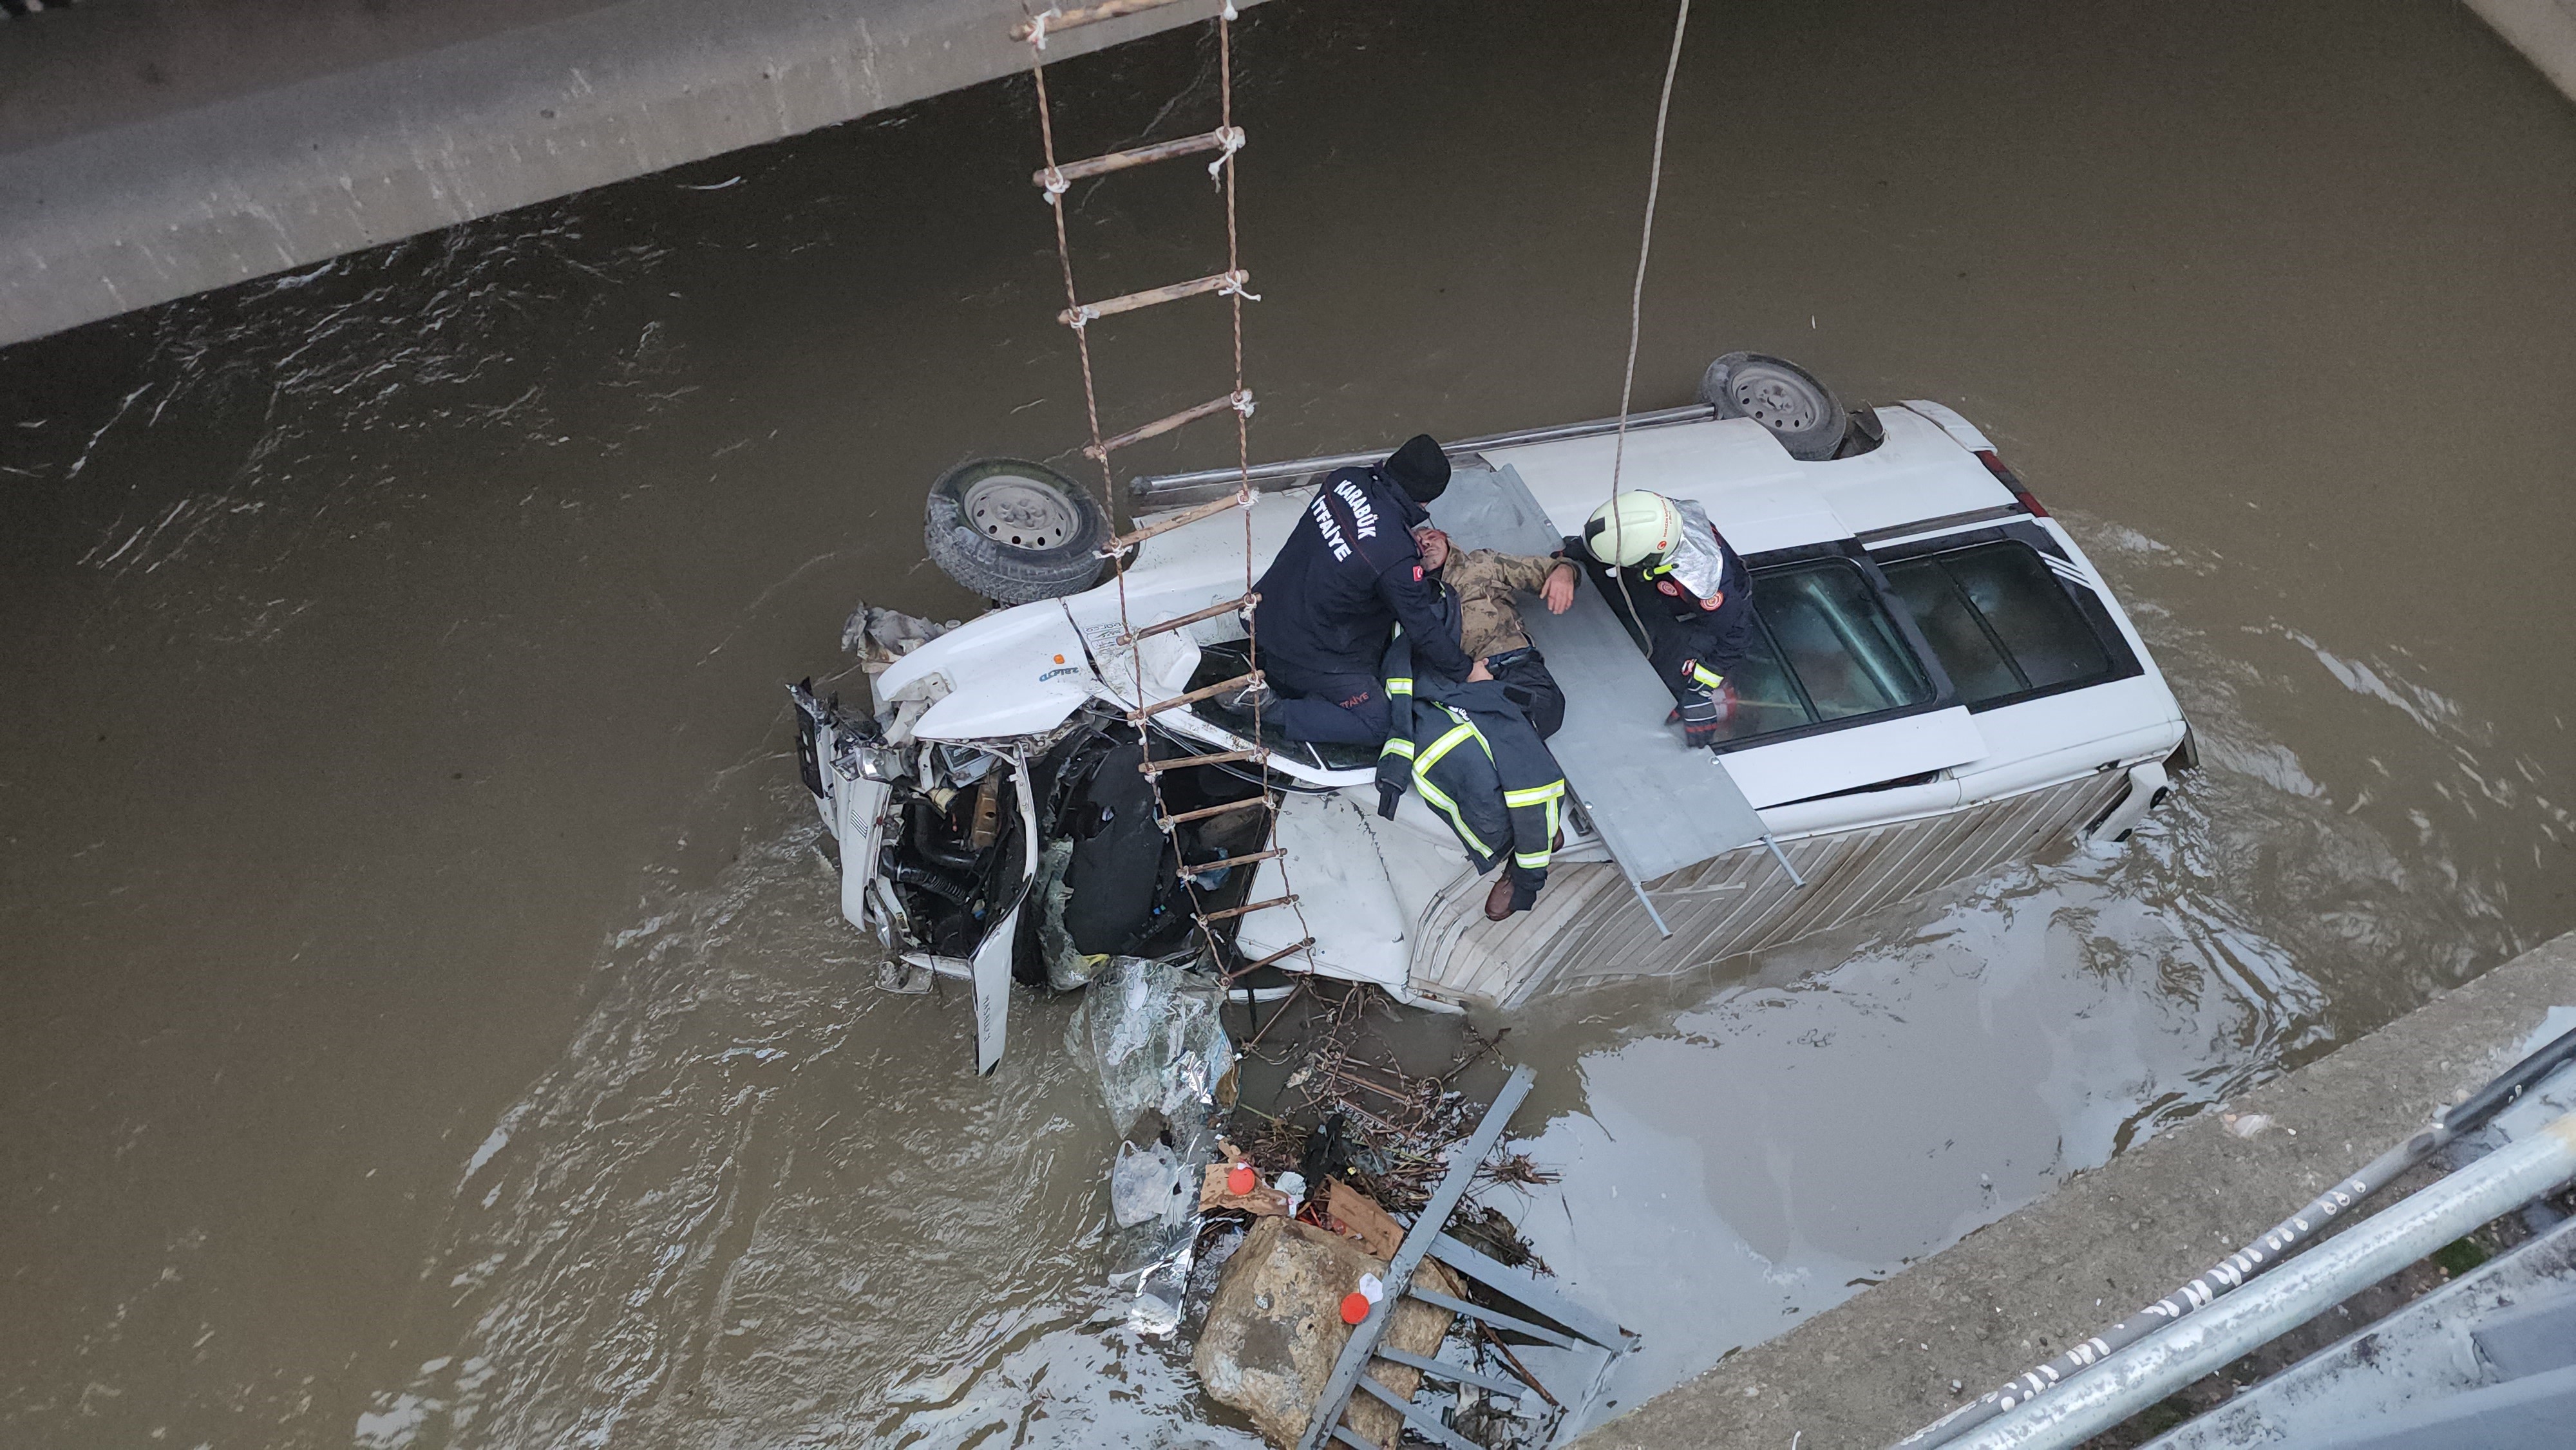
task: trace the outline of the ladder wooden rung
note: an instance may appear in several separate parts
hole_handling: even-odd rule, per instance
[[[1178,0],[1103,0],[1099,3],[1056,12],[1046,17],[1045,30],[1050,34],[1064,30],[1178,3]],[[1010,35],[1015,40],[1027,41],[1037,30],[1031,22],[1023,22],[1011,28]]]
[[[1105,558],[1153,537],[1215,516],[1231,508],[1250,505],[1250,495],[1237,494],[1181,511],[1108,540],[1098,551]],[[1109,441],[1105,448],[1121,446],[1129,437]],[[1223,408],[1231,398],[1218,400],[1213,408]]]
[[[1123,647],[1134,645],[1140,639],[1163,633],[1241,610],[1250,610],[1259,604],[1261,596],[1258,592],[1252,592],[1189,614],[1136,629],[1118,637],[1116,643]]]
[[[1217,860],[1178,867],[1176,873],[1179,878],[1188,879],[1216,870],[1277,858],[1285,855],[1285,848],[1272,848],[1260,852],[1224,858]]]
[[[1148,776],[1198,766],[1264,759],[1268,752],[1262,749],[1239,749],[1227,751],[1173,758],[1149,759],[1140,763],[1140,771]],[[1196,874],[1184,870],[1183,875]]]
[[[1060,312],[1059,321],[1069,326],[1081,326],[1098,319],[1228,288],[1239,289],[1248,285],[1248,271],[1240,269],[1079,305]]]
[[[1293,895],[1282,896],[1200,915],[1196,918],[1202,926],[1268,909],[1291,904],[1299,898]]]
[[[1081,453],[1092,458],[1105,458],[1131,443],[1144,443],[1145,438],[1159,438],[1186,422],[1193,422],[1229,410],[1252,411],[1252,388],[1243,391],[1231,391],[1224,397],[1212,397],[1196,407],[1186,407],[1170,417],[1160,417],[1141,428],[1131,428],[1105,443],[1084,443]],[[1168,520],[1140,533],[1150,537],[1166,528],[1181,528]],[[1242,502],[1238,497],[1225,502]]]
[[[1147,705],[1143,709],[1128,712],[1126,718],[1130,724],[1142,724],[1151,716],[1235,689],[1261,681],[1264,675],[1256,669],[1243,675]]]
[[[1115,172],[1163,160],[1221,150],[1240,150],[1246,141],[1242,128],[1220,127],[1212,131],[1066,163],[1051,170],[1043,167],[1033,173],[1033,183],[1046,190],[1061,190],[1066,183]]]
[[[1270,799],[1265,795],[1256,795],[1248,798],[1159,818],[1159,825],[1166,831],[1181,824],[1256,806],[1266,806]]]
[[[1314,938],[1308,936],[1289,946],[1250,963],[1227,974],[1229,980],[1237,979],[1311,948],[1314,944]]]

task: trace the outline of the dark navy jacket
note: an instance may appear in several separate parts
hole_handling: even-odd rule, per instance
[[[1420,642],[1409,628],[1386,653],[1387,686],[1393,724],[1378,761],[1379,815],[1393,819],[1401,795],[1410,787],[1446,818],[1480,876],[1502,859],[1510,861],[1515,909],[1527,909],[1546,879],[1567,787],[1553,755],[1501,681],[1465,682],[1411,674],[1411,655]]]
[[[1255,618],[1262,664],[1285,694],[1300,694],[1299,682],[1329,676],[1377,677],[1395,625],[1401,622],[1415,642],[1416,664],[1432,673],[1462,679],[1469,670],[1437,581],[1426,577],[1411,530],[1428,519],[1425,510],[1373,468],[1344,468],[1329,475],[1260,581]]]
[[[1618,570],[1616,577],[1575,537],[1567,537],[1565,554],[1583,564],[1603,590],[1623,589],[1650,637],[1649,658],[1678,701],[1707,697],[1719,679],[1732,675],[1756,644],[1757,632],[1749,574],[1741,558],[1720,535],[1717,540],[1723,559],[1720,590],[1724,597],[1717,610],[1702,610],[1699,599],[1686,591],[1669,595],[1633,570]],[[1613,610],[1625,623],[1626,610],[1614,602]]]

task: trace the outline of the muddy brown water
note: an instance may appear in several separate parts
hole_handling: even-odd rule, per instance
[[[878,995],[794,782],[783,683],[838,667],[836,632],[856,599],[949,616],[971,605],[919,560],[920,490],[966,455],[1063,453],[1081,430],[1021,83],[1012,83],[0,352],[0,1442],[67,1447],[1246,1443],[1198,1400],[1180,1352],[1130,1340],[1098,1276],[1110,1131],[1061,1038],[1071,1003],[1021,998],[1003,1070],[975,1078],[961,1003]],[[1854,1292],[2165,1124],[2362,1032],[2576,919],[2569,872],[2576,417],[2576,113],[2456,4],[1702,6],[1681,79],[1640,371],[1641,404],[1683,401],[1708,356],[1741,345],[1800,357],[1857,399],[1933,396],[1981,421],[2124,594],[2198,728],[2208,765],[2122,856],[2022,867],[1826,939],[1523,1013],[1509,1043],[1542,1077],[1523,1124],[1565,1181],[1509,1205],[1574,1289],[1649,1336],[1613,1389],[1631,1401]],[[1599,415],[1613,408],[1664,10],[1282,0],[1243,24],[1244,205],[1256,450],[1270,456]],[[1101,292],[1206,270],[1216,212],[1189,167],[1074,196]],[[1203,40],[1179,33],[1060,71],[1074,148],[1194,122],[1211,99]],[[1209,318],[1174,306],[1104,336],[1112,420],[1156,415],[1222,386]],[[1218,440],[1183,440],[1138,467],[1213,462]]]

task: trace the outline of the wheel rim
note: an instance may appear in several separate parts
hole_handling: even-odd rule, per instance
[[[1804,433],[1822,424],[1829,404],[1819,392],[1803,379],[1775,369],[1748,365],[1738,367],[1727,380],[1728,393],[1743,413],[1779,433]]]
[[[996,475],[970,485],[961,503],[972,527],[1003,546],[1029,550],[1047,550],[1062,546],[1073,537],[1079,526],[1079,517],[1071,502],[1052,486],[1021,475]]]

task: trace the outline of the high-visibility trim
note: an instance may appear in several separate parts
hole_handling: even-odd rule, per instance
[[[1511,807],[1534,806],[1561,796],[1566,788],[1566,782],[1562,778],[1543,786],[1506,791],[1504,797],[1506,805]]]
[[[1695,662],[1689,667],[1688,674],[1691,680],[1705,687],[1713,689],[1720,687],[1723,682],[1723,676],[1709,670]]]
[[[1430,772],[1440,760],[1466,740],[1473,739],[1483,746],[1483,736],[1473,723],[1454,710],[1443,709],[1459,722],[1431,745],[1418,753],[1413,773],[1415,788],[1448,817],[1456,833],[1478,856],[1493,856],[1496,851],[1467,825],[1455,800],[1436,786],[1431,779]]]
[[[1426,778],[1417,773],[1415,784],[1417,789],[1426,799],[1446,815],[1459,837],[1480,857],[1489,857],[1496,853],[1466,823],[1454,799],[1441,791]]]
[[[1549,866],[1552,854],[1549,850],[1532,853],[1515,853],[1513,862],[1524,869],[1543,870]]]
[[[1493,758],[1490,744],[1479,728],[1475,727],[1470,716],[1463,711],[1451,706],[1444,704],[1437,706],[1461,727],[1470,730],[1489,761]]]
[[[1482,742],[1481,732],[1470,722],[1462,720],[1429,747],[1421,751],[1416,758],[1415,772],[1417,783],[1424,783],[1430,770],[1457,745],[1471,738]]]
[[[1392,677],[1385,682],[1390,696],[1411,696],[1414,692],[1414,680],[1410,677]]]
[[[1400,736],[1390,736],[1381,748],[1381,756],[1396,755],[1409,759],[1414,757],[1416,750],[1415,744],[1411,739]]]

